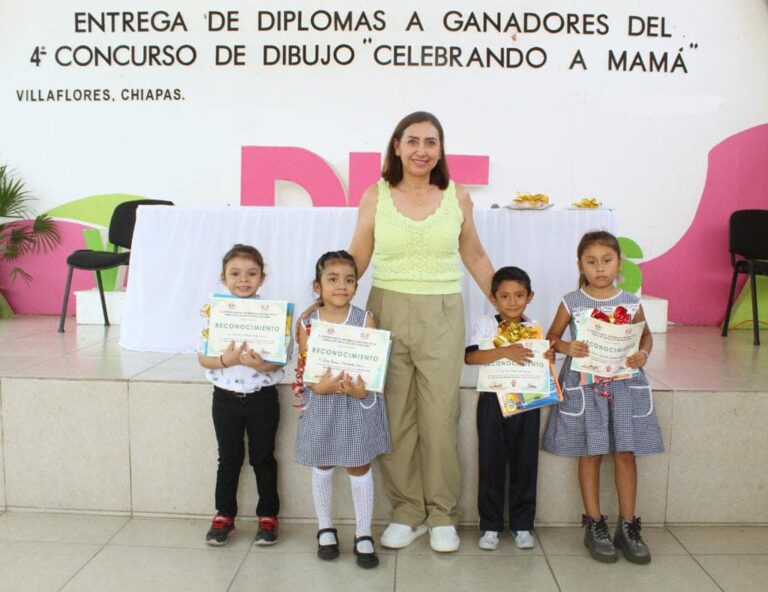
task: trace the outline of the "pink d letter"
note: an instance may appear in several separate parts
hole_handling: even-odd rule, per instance
[[[280,180],[290,181],[298,184],[309,193],[314,206],[329,206],[342,207],[347,205],[344,187],[331,167],[320,157],[314,153],[303,148],[295,147],[277,147],[243,146],[241,152],[241,205],[260,206],[275,206],[275,181]]]

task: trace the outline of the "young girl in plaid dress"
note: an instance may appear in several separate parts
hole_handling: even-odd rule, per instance
[[[605,231],[587,233],[581,240],[577,250],[578,265],[580,270],[579,289],[564,296],[547,336],[554,344],[555,350],[567,356],[560,375],[565,400],[551,411],[542,448],[556,454],[579,457],[579,482],[585,510],[582,521],[586,529],[584,542],[593,558],[610,564],[618,559],[617,546],[629,561],[642,564],[650,562],[650,553],[640,534],[640,518],[635,516],[637,473],[635,456],[663,452],[663,441],[654,409],[652,392],[643,370],[652,349],[652,336],[646,324],[643,330],[638,351],[626,359],[625,366],[640,370],[629,379],[601,381],[590,384],[580,372],[571,370],[572,359],[587,356],[589,352],[588,344],[576,340],[576,319],[584,315],[592,316],[595,309],[616,319],[620,314],[631,317],[630,322],[635,323],[646,320],[637,296],[622,291],[615,285],[621,265],[621,251],[617,239]],[[599,476],[601,460],[604,454],[612,454],[614,461],[620,514],[614,538],[610,538],[605,516],[601,514],[599,503]],[[570,328],[572,341],[562,340],[566,327]]]
[[[318,538],[318,556],[329,561],[339,556],[338,532],[333,526],[332,507],[333,469],[337,466],[344,467],[349,474],[356,520],[356,535],[354,548],[357,564],[365,568],[377,567],[378,562],[371,533],[374,486],[370,464],[377,456],[391,451],[391,442],[385,404],[381,394],[367,391],[361,378],[344,373],[332,375],[330,370],[317,382],[298,389],[302,400],[302,415],[299,421],[295,453],[296,462],[312,467],[313,498],[319,523]],[[351,304],[357,288],[357,269],[353,257],[345,251],[327,252],[318,260],[313,288],[319,295],[318,307],[301,325],[299,340],[301,359],[306,355],[308,338],[313,320],[358,326],[375,327],[371,314]]]

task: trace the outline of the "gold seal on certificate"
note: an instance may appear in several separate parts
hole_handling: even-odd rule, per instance
[[[590,355],[586,357],[571,359],[571,369],[603,378],[627,378],[638,373],[637,369],[626,368],[625,363],[627,357],[637,352],[645,323],[625,324],[614,324],[591,317],[583,317],[576,320],[577,331],[576,340],[588,343]]]
[[[479,370],[477,390],[484,392],[511,393],[542,393],[549,392],[550,366],[549,361],[544,358],[544,354],[550,347],[549,341],[545,339],[524,339],[516,342],[531,350],[535,356],[526,364],[520,365],[506,358],[481,366]],[[493,338],[480,339],[479,346],[481,350],[494,349]]]
[[[212,294],[210,301],[210,316],[206,349],[206,355],[217,356],[224,352],[231,342],[237,344],[246,343],[248,347],[258,353],[265,361],[276,364],[285,364],[287,360],[293,304],[285,301],[273,301],[254,298],[241,298],[226,294]]]
[[[360,375],[365,383],[365,388],[370,391],[381,392],[383,391],[391,344],[390,331],[331,323],[318,320],[313,320],[307,346],[307,353],[304,380],[311,383],[318,382],[329,367],[334,375],[343,371],[355,378]]]

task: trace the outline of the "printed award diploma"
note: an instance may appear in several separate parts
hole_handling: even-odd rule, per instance
[[[238,346],[245,341],[249,348],[255,351],[266,361],[277,364],[285,364],[287,360],[287,351],[290,340],[290,329],[293,304],[283,301],[272,301],[253,298],[241,298],[220,294],[212,294],[210,301],[210,315],[206,355],[217,356],[224,352],[232,341]]]
[[[366,390],[378,392],[383,391],[391,343],[390,331],[338,324],[313,320],[307,346],[307,352],[304,381],[311,383],[318,382],[330,366],[333,376],[343,371],[351,375],[354,381],[359,374],[365,383]]]
[[[516,342],[533,351],[534,356],[526,365],[520,365],[506,358],[500,359],[492,363],[481,366],[479,370],[477,390],[501,393],[545,393],[549,391],[550,363],[543,356],[550,346],[548,340],[542,339],[526,339]],[[479,347],[484,350],[494,349],[492,338],[480,340]]]
[[[587,357],[573,358],[571,362],[571,369],[605,378],[628,377],[637,373],[637,369],[626,368],[625,363],[627,357],[637,352],[645,322],[633,324],[614,324],[589,317],[583,317],[576,320],[577,332],[576,339],[588,344],[590,353]]]

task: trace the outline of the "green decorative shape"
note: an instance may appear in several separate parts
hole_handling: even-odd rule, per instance
[[[753,327],[751,294],[752,293],[750,280],[748,278],[742,290],[737,297],[732,309],[729,325],[729,330],[738,329],[747,329],[751,331]],[[768,277],[764,276],[756,276],[757,290],[757,297],[759,325],[761,329],[768,328]]]
[[[641,259],[643,255],[641,248],[635,241],[627,237],[617,237],[624,258],[629,259]]]
[[[48,215],[54,218],[75,220],[84,223],[108,228],[115,207],[124,202],[137,200],[146,198],[142,196],[127,194],[104,194],[86,197],[65,203],[48,211]]]
[[[620,272],[622,280],[618,287],[623,290],[630,293],[636,293],[642,287],[643,274],[641,269],[633,262],[624,258]]]
[[[102,242],[101,232],[97,229],[84,229],[83,232],[86,248],[97,251],[112,251],[115,247],[107,241],[106,247]],[[103,287],[105,291],[114,291],[117,280],[118,267],[101,271]],[[94,271],[94,281],[97,282],[96,274]]]
[[[642,270],[631,259],[639,259],[643,257],[642,251],[639,245],[633,240],[627,237],[617,237],[623,258],[620,273],[622,280],[618,287],[627,292],[632,293],[637,293],[642,286],[643,276]]]

